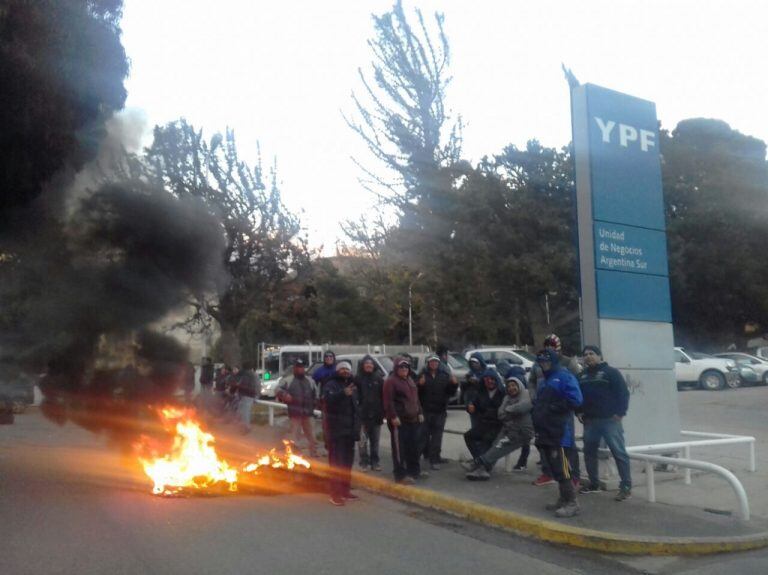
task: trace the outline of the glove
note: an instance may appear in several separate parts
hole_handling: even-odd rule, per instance
[[[419,414],[418,417],[418,421],[419,423],[423,423],[425,420],[424,416],[423,414]]]

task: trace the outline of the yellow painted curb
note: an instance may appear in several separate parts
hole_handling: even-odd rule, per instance
[[[636,537],[569,526],[552,521],[531,517],[466,500],[462,500],[433,491],[399,484],[353,471],[353,478],[356,486],[400,500],[446,513],[481,524],[502,529],[520,535],[559,544],[606,553],[636,555],[699,555],[752,550],[768,546],[768,532],[745,536],[713,538]]]

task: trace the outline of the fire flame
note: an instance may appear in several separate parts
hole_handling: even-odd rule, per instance
[[[139,458],[146,474],[153,482],[153,495],[174,495],[186,491],[200,491],[225,485],[229,492],[237,492],[238,470],[219,457],[214,446],[215,439],[212,434],[202,430],[200,424],[195,420],[193,411],[167,407],[159,411],[162,423],[175,433],[170,453],[162,456],[151,458]],[[279,469],[293,470],[297,468],[310,469],[311,465],[308,460],[294,453],[291,441],[284,440],[284,453],[279,455],[274,447],[266,454],[262,455],[253,463],[246,463],[241,466],[242,472],[256,474],[264,467]]]

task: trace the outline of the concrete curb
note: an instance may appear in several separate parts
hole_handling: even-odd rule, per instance
[[[768,532],[745,536],[716,538],[634,537],[616,533],[591,530],[502,510],[466,500],[459,499],[433,491],[399,484],[358,472],[353,472],[354,485],[375,493],[445,513],[481,524],[497,528],[527,537],[558,544],[605,553],[633,555],[701,555],[752,550],[768,546]]]

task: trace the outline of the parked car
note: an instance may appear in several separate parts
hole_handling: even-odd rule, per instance
[[[762,358],[751,354],[739,352],[725,352],[714,355],[720,357],[735,361],[739,369],[743,382],[747,383],[768,385],[768,360]]]
[[[739,387],[741,383],[736,362],[731,359],[723,358],[697,352],[692,352],[677,346],[674,350],[675,362],[675,372],[678,388],[692,385],[703,389],[712,391],[722,389],[727,385],[733,388]]]
[[[510,347],[490,347],[488,348],[481,348],[468,350],[464,354],[465,359],[468,360],[474,352],[479,352],[488,366],[495,367],[500,361],[506,361],[511,364],[522,366],[526,372],[530,371],[536,359],[534,355],[526,351],[517,349]]]

